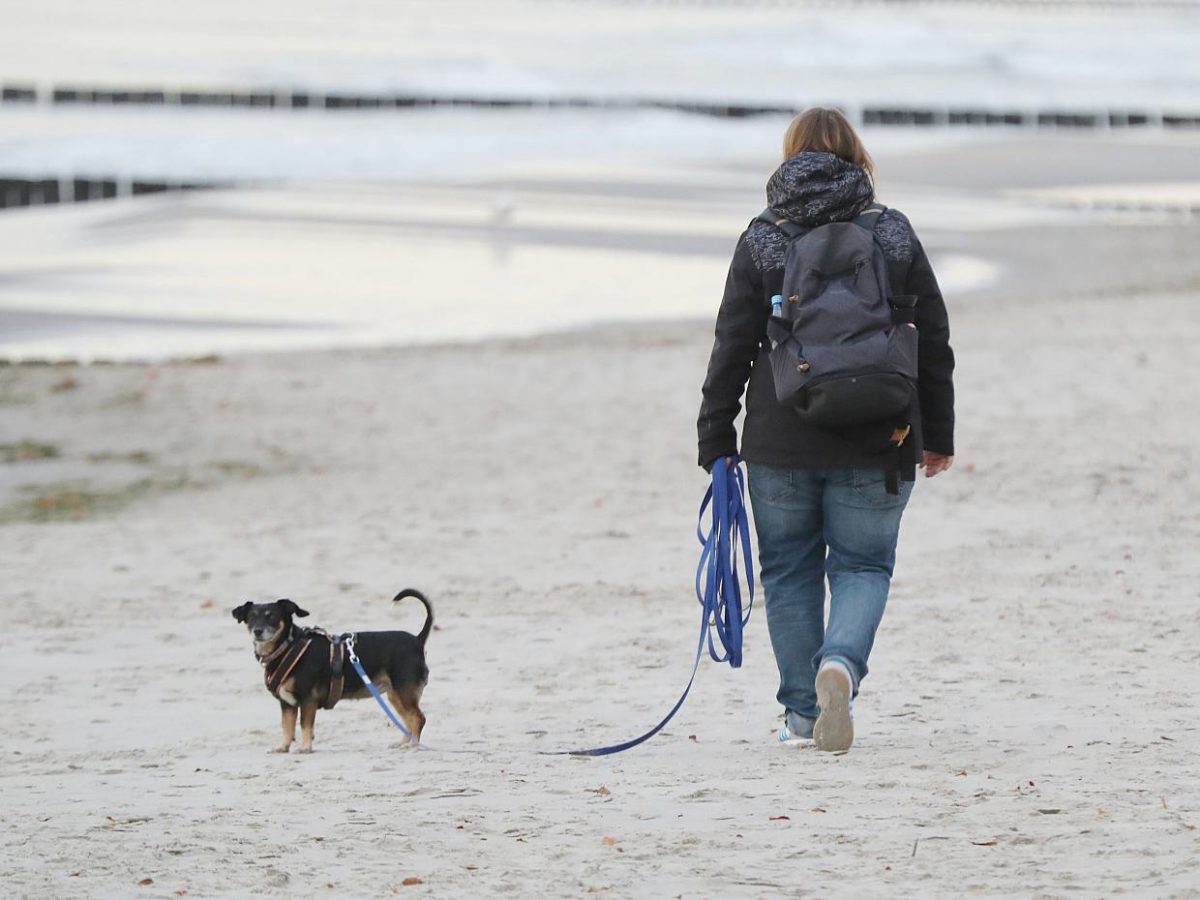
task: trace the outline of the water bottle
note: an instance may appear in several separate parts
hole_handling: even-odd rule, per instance
[[[772,316],[768,323],[767,332],[772,351],[776,348],[788,329],[788,324],[782,316],[784,298],[779,293],[771,297]]]

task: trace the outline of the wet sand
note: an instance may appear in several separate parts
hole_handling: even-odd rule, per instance
[[[229,352],[429,343],[524,336],[599,323],[706,318],[717,300],[735,238],[764,203],[762,184],[774,163],[759,153],[751,163],[743,156],[593,167],[576,161],[506,168],[504,173],[413,181],[293,181],[240,189],[8,212],[0,220],[0,236],[12,250],[0,276],[0,316],[12,326],[0,334],[0,359],[155,359]],[[1187,199],[1200,183],[1200,158],[1185,135],[1167,141],[1094,136],[1088,144],[1051,134],[969,141],[958,137],[910,139],[876,131],[879,197],[909,215],[930,254],[946,295],[964,303],[1037,302],[1039,297],[1190,290],[1200,281],[1199,222]],[[1091,169],[1074,174],[1069,161],[1078,155],[1140,160],[1139,167],[1116,166],[1106,183]]]

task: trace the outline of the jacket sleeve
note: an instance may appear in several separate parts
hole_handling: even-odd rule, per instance
[[[915,321],[919,333],[918,356],[918,388],[924,449],[953,456],[954,450],[953,434],[955,425],[953,374],[955,359],[949,340],[949,324],[945,304],[935,276],[923,247],[917,239],[914,257],[906,279],[906,293],[918,296]]]
[[[699,464],[706,467],[719,457],[737,453],[737,436],[734,422],[741,408],[741,398],[764,335],[769,310],[764,300],[761,275],[753,258],[744,232],[735,250],[717,317],[714,342],[702,391],[702,401],[698,421]]]

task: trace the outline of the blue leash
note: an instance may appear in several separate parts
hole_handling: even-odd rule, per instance
[[[718,459],[712,466],[712,481],[701,504],[698,519],[697,536],[703,548],[696,574],[696,593],[702,612],[697,648],[689,680],[679,699],[660,722],[644,734],[622,743],[584,750],[562,751],[542,751],[539,755],[596,757],[616,754],[640,745],[659,733],[678,712],[688,696],[704,653],[706,638],[710,657],[717,662],[728,662],[733,669],[742,665],[742,635],[753,605],[754,585],[748,518],[745,505],[745,482],[737,455]],[[410,741],[414,737],[393,712],[367,674],[354,650],[353,634],[343,636],[347,657],[367,689],[396,728]],[[748,601],[743,609],[738,563],[739,547],[748,588]],[[705,513],[711,509],[711,525],[708,532],[704,531]]]
[[[691,689],[704,652],[706,635],[709,655],[715,662],[728,662],[734,669],[742,665],[742,635],[753,605],[754,583],[748,519],[744,500],[745,486],[737,455],[717,459],[712,466],[712,481],[701,504],[698,519],[697,536],[703,547],[696,575],[696,595],[702,607],[702,614],[697,649],[690,677],[682,694],[664,718],[646,733],[622,743],[585,750],[565,751],[545,751],[540,755],[603,756],[619,753],[642,744],[662,730],[681,708]],[[748,602],[743,610],[737,558],[740,547],[748,589]],[[703,531],[705,514],[711,506],[711,526],[707,534]],[[724,651],[719,653],[713,639],[713,632]]]
[[[381,693],[371,680],[365,671],[354,649],[354,634],[343,635],[347,657],[369,692],[396,728],[409,740],[413,740],[413,735],[403,724],[384,700]]]

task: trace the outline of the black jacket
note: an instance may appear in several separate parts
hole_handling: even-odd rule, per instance
[[[779,404],[775,396],[766,330],[772,296],[781,292],[787,238],[776,226],[757,220],[739,237],[716,322],[716,339],[711,353],[698,422],[699,464],[706,466],[719,457],[737,453],[735,420],[741,408],[740,399],[749,379],[741,458],[777,468],[883,467],[884,462],[831,433],[802,423],[794,411]],[[954,397],[952,378],[954,360],[945,305],[926,254],[905,215],[890,208],[879,218],[875,233],[887,259],[891,292],[918,296],[915,321],[919,334],[918,365],[918,407],[913,418],[914,435],[907,441],[903,478],[914,478],[914,464],[922,449],[953,455]],[[850,220],[875,199],[870,179],[863,169],[830,153],[803,152],[785,161],[767,183],[768,206],[779,215],[805,227]]]

